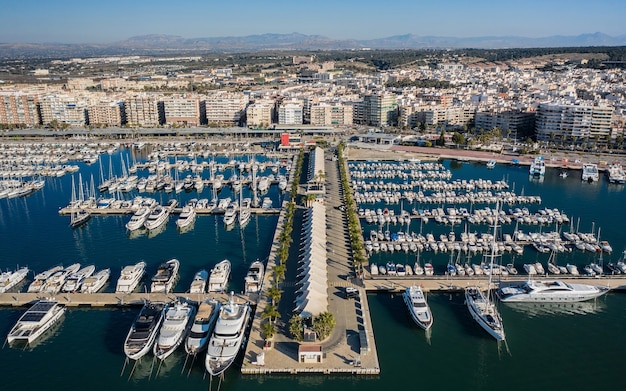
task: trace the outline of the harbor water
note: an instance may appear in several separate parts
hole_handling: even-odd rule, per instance
[[[430,336],[413,324],[400,295],[387,293],[368,296],[382,374],[374,377],[312,375],[308,376],[241,376],[235,367],[230,369],[220,386],[221,390],[269,390],[288,387],[315,388],[322,385],[330,391],[345,389],[376,390],[387,387],[491,390],[501,386],[513,390],[617,387],[623,382],[620,367],[626,342],[626,294],[613,292],[593,302],[555,306],[526,306],[500,305],[508,343],[499,345],[473,321],[464,304],[462,295],[432,294],[428,297],[435,320]],[[123,226],[130,216],[95,216],[84,226],[71,230],[68,216],[60,216],[57,211],[70,201],[71,176],[59,178],[48,178],[45,188],[27,197],[0,200],[0,265],[2,269],[26,266],[37,272],[58,264],[95,264],[98,269],[110,267],[113,275],[104,291],[112,291],[122,266],[144,260],[148,263],[147,274],[152,275],[160,263],[174,257],[181,261],[181,274],[176,291],[186,291],[196,271],[210,268],[225,257],[234,263],[230,289],[241,292],[247,267],[256,259],[267,257],[277,216],[254,216],[246,227],[226,230],[219,216],[199,216],[192,230],[182,234],[177,231],[172,217],[159,235],[130,237]],[[190,372],[183,371],[184,351],[175,352],[159,369],[147,355],[130,378],[128,367],[122,375],[124,363],[123,342],[139,308],[70,308],[61,323],[32,347],[24,349],[5,346],[0,353],[4,390],[23,390],[43,387],[47,390],[128,390],[217,389],[217,381],[205,377],[201,360],[194,363]],[[601,236],[613,246],[614,254],[604,256],[604,262],[616,261],[626,244],[624,186],[610,185],[604,178],[598,183],[581,182],[577,172],[572,172],[568,178],[560,178],[558,170],[548,170],[543,181],[528,179],[528,167],[498,165],[491,171],[481,164],[444,161],[455,179],[485,178],[495,180],[505,179],[517,194],[540,195],[543,203],[528,208],[557,208],[577,220],[581,231],[601,228]],[[25,309],[21,308],[0,308],[0,333],[6,334]],[[598,256],[575,251],[559,255],[559,263],[572,262],[582,265]],[[526,248],[523,257],[514,261],[523,274],[521,264],[527,260],[538,260],[545,264],[549,255]],[[198,193],[153,194],[162,203],[173,196],[183,203]],[[430,256],[441,274],[449,255],[422,253],[422,260]],[[83,181],[100,174],[98,165],[80,165]],[[378,255],[380,262],[391,256],[395,262],[414,260],[415,254]],[[420,227],[425,232],[445,232],[451,229],[430,222]],[[277,206],[282,196],[273,185],[268,194]],[[489,227],[471,227],[481,232],[488,232]],[[205,188],[203,197],[211,198],[210,191]],[[411,230],[421,229],[414,221]]]

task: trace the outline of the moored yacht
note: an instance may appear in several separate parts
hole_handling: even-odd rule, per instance
[[[609,183],[624,184],[626,181],[626,175],[620,163],[614,163],[608,166],[607,172]]]
[[[201,271],[197,272],[190,286],[189,293],[206,293],[206,288],[207,282],[209,275],[208,271],[204,270],[199,270]]]
[[[215,323],[221,304],[215,300],[209,300],[201,303],[199,307],[188,335],[185,340],[185,351],[190,355],[194,355],[205,350]]]
[[[176,279],[178,275],[178,271],[180,266],[180,262],[176,259],[172,259],[160,265],[156,273],[152,278],[151,283],[151,293],[169,293],[173,287]]]
[[[537,156],[531,164],[529,170],[530,175],[535,176],[544,176],[545,174],[545,162],[543,156]]]
[[[18,341],[23,341],[29,344],[32,343],[59,320],[65,312],[66,308],[55,300],[40,300],[27,310],[20,318],[8,334],[7,341],[10,343]]]
[[[592,182],[597,181],[599,180],[599,176],[597,164],[589,163],[584,163],[582,169],[582,174],[581,179],[584,181]]]
[[[84,267],[74,273],[70,274],[63,285],[61,290],[64,292],[74,292],[78,291],[84,282],[86,278],[90,277],[95,271],[95,265],[91,265]]]
[[[167,309],[165,313],[164,320],[153,348],[153,354],[158,359],[163,360],[170,356],[183,341],[192,325],[192,321],[196,313],[196,307],[185,302],[178,302]]]
[[[125,227],[130,231],[139,229],[143,227],[148,217],[151,213],[152,209],[147,206],[140,206],[138,210],[137,210],[126,224]]]
[[[146,262],[141,261],[134,265],[124,266],[121,271],[121,274],[117,282],[115,293],[132,293],[136,288],[144,274],[145,274]]]
[[[48,278],[58,271],[63,270],[63,267],[59,265],[38,274],[34,276],[34,280],[29,286],[27,290],[28,293],[36,293],[41,292]]]
[[[208,284],[208,292],[224,292],[226,289],[230,275],[231,269],[231,264],[229,260],[225,259],[215,265],[215,266],[211,271]]]
[[[421,287],[414,285],[410,287],[407,287],[403,295],[404,301],[414,322],[420,327],[427,331],[433,325],[433,317]]]
[[[181,212],[176,222],[177,229],[183,229],[191,226],[195,222],[196,216],[196,211],[194,206],[190,205],[187,205],[183,207]]]
[[[164,303],[158,303],[146,302],[132,325],[126,338],[124,345],[124,353],[130,359],[137,360],[144,356],[152,348],[159,330],[163,321],[164,313],[168,306]]]
[[[465,296],[466,304],[471,315],[478,324],[498,341],[504,340],[505,336],[503,327],[502,320],[496,308],[494,303],[485,296],[478,286],[474,286],[465,288]]]
[[[226,207],[223,218],[224,225],[228,227],[232,226],[235,222],[237,218],[237,212],[238,206],[236,202],[232,202]]]
[[[242,346],[250,313],[250,306],[248,302],[240,304],[234,303],[232,292],[229,303],[221,307],[219,313],[214,330],[209,341],[205,362],[205,366],[210,375],[214,376],[223,373],[234,361]]]
[[[522,283],[503,286],[496,290],[496,294],[501,301],[506,303],[527,302],[578,302],[592,299],[600,296],[608,292],[608,288],[584,284],[567,283],[559,280],[549,280],[539,281],[531,279]]]
[[[94,274],[90,277],[86,278],[80,288],[81,293],[95,293],[99,291],[105,284],[108,280],[110,276],[111,272],[110,267],[105,269],[101,270]]]
[[[168,208],[160,205],[153,209],[148,217],[144,223],[144,227],[149,230],[153,230],[159,227],[166,222],[169,216],[170,212]]]
[[[23,267],[13,272],[6,271],[0,274],[0,293],[4,293],[14,287],[18,284],[25,279],[29,271],[28,267]]]
[[[259,292],[261,288],[262,283],[264,274],[264,266],[262,262],[257,260],[253,262],[250,266],[246,275],[244,279],[244,293],[246,294]]]
[[[54,294],[59,293],[66,280],[71,274],[77,272],[80,268],[80,263],[76,263],[71,265],[64,269],[58,271],[51,275],[46,281],[41,291],[45,293]]]

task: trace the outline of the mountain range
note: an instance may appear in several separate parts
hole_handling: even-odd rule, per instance
[[[0,43],[0,58],[15,58],[51,56],[71,56],[141,54],[153,54],[179,52],[242,52],[265,51],[292,51],[386,49],[448,49],[471,48],[488,49],[556,47],[611,46],[626,46],[626,35],[612,36],[597,32],[572,36],[552,36],[536,38],[513,36],[456,37],[434,36],[424,36],[409,34],[366,40],[338,40],[319,35],[307,35],[298,33],[284,34],[266,34],[242,36],[238,37],[232,36],[200,38],[187,38],[171,35],[154,34],[132,37],[125,40],[106,44],[23,43]]]

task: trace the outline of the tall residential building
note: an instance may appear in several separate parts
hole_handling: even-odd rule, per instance
[[[278,111],[278,123],[282,125],[299,125],[303,124],[303,104],[289,101],[280,104]]]
[[[169,125],[197,126],[201,124],[200,98],[196,97],[189,98],[177,97],[168,97],[163,100],[163,106],[165,123]]]
[[[259,100],[249,105],[246,110],[247,125],[256,127],[261,126],[267,126],[271,125],[274,121],[275,115],[275,102],[272,100]]]
[[[40,108],[42,124],[47,125],[54,121],[68,124],[72,126],[84,126],[86,123],[86,115],[87,103],[76,97],[65,95],[45,95],[40,100]]]
[[[153,95],[139,95],[130,97],[125,100],[126,121],[128,125],[133,126],[150,127],[157,126],[164,123],[163,117],[162,106],[159,102],[159,99]]]
[[[396,95],[384,93],[378,93],[374,94],[369,94],[364,96],[364,100],[366,119],[366,124],[374,126],[393,125],[397,119],[397,100]]]
[[[38,96],[14,92],[2,92],[0,95],[0,124],[16,125],[23,124],[30,126],[35,126],[39,124],[40,120],[37,106],[39,100]]]
[[[312,105],[310,109],[310,121],[311,125],[324,126],[332,126],[353,125],[353,106],[348,104],[338,103],[334,103],[321,102]]]
[[[519,139],[528,137],[533,134],[535,118],[536,113],[532,112],[516,110],[507,110],[505,111],[499,111],[477,112],[475,116],[475,129],[490,130],[496,128],[502,129],[503,133],[508,133],[509,137],[513,137]]]
[[[89,125],[104,126],[114,126],[119,127],[126,123],[126,116],[123,102],[99,102],[99,103],[88,105],[87,110],[87,119]]]
[[[205,101],[206,119],[208,124],[238,125],[242,122],[245,112],[245,110],[249,102],[249,96],[243,93],[220,91],[207,96]]]
[[[588,104],[569,104],[545,103],[539,105],[537,112],[535,129],[538,140],[564,139],[566,137],[572,137],[576,139],[586,137],[591,139],[596,137],[608,139],[611,135],[611,130],[612,116],[614,109],[613,107]]]

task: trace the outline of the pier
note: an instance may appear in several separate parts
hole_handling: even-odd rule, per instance
[[[135,212],[132,208],[75,208],[66,207],[59,210],[58,214],[67,216],[80,211],[86,211],[93,215],[130,215]],[[258,215],[273,215],[281,213],[279,208],[250,208],[250,213]],[[226,213],[224,209],[217,209],[196,208],[195,210],[198,215],[217,215]],[[173,208],[171,214],[177,215],[182,212],[182,208]]]

